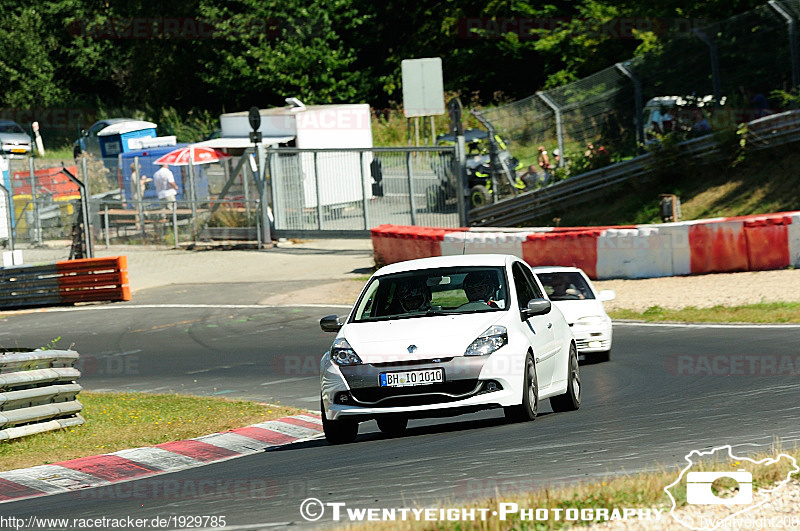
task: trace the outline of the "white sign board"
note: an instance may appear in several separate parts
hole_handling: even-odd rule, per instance
[[[408,118],[412,117],[441,115],[445,113],[445,106],[443,86],[442,63],[441,58],[426,58],[422,59],[409,59],[401,61],[404,115]]]

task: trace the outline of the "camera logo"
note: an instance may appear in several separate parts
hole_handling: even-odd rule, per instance
[[[753,498],[752,481],[752,474],[740,468],[737,472],[691,472],[687,474],[686,497],[688,503],[710,505],[714,504],[737,505],[752,503]],[[712,490],[713,483],[718,480],[728,478],[739,484],[739,492],[731,498],[718,497]]]
[[[738,519],[769,501],[773,493],[791,480],[800,470],[794,457],[783,453],[758,460],[734,455],[730,444],[706,451],[694,450],[684,457],[688,465],[682,469],[677,479],[664,488],[672,503],[670,514],[674,520],[689,529],[696,531],[716,530],[720,528],[741,527]],[[775,484],[753,485],[754,472],[758,476],[783,478]],[[688,506],[678,509],[678,501],[684,491]],[[718,470],[707,472],[709,465]]]

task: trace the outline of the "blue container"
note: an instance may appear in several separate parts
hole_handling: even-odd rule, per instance
[[[140,130],[128,131],[124,133],[98,136],[101,152],[103,158],[112,158],[117,156],[122,153],[126,153],[131,151],[129,141],[134,138],[153,138],[157,136],[155,128],[145,128]]]

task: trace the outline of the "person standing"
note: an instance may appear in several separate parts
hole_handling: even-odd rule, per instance
[[[175,182],[174,176],[167,165],[162,165],[160,169],[156,171],[153,177],[154,181],[154,185],[159,199],[174,202],[179,188]]]

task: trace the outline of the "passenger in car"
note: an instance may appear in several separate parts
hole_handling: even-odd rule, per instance
[[[425,311],[430,308],[431,296],[430,290],[424,280],[420,278],[414,277],[404,281],[398,286],[397,295],[400,305],[405,312],[420,311]]]
[[[495,275],[487,271],[480,271],[467,274],[464,279],[462,286],[467,297],[470,302],[482,302],[493,308],[499,307],[494,298],[499,287]]]

